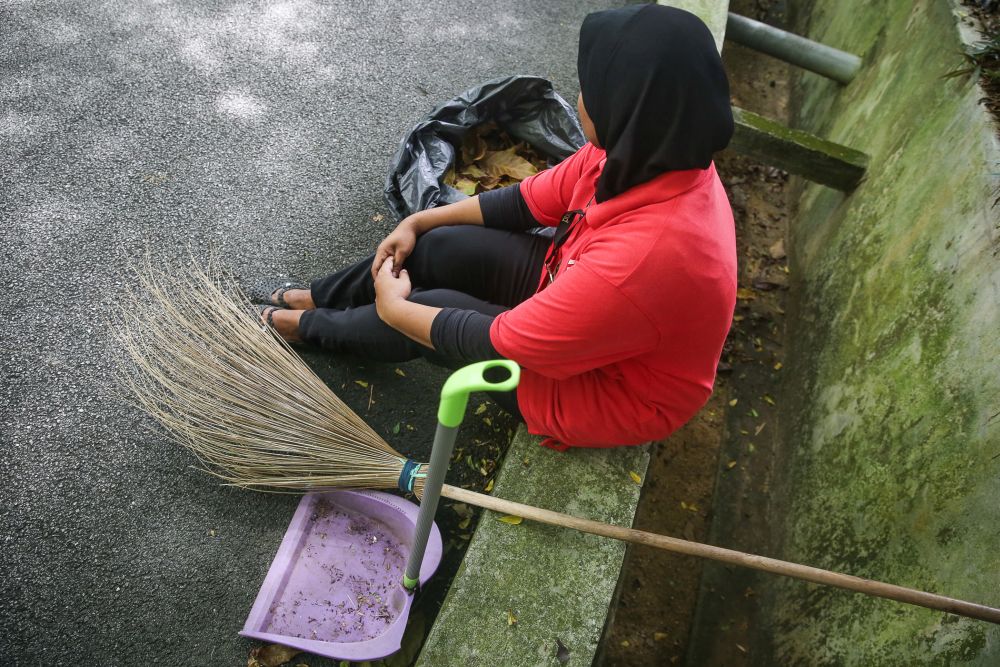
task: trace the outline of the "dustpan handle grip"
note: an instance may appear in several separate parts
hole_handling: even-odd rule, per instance
[[[475,391],[511,391],[517,387],[520,376],[520,367],[513,361],[501,359],[471,364],[456,371],[448,378],[443,387],[438,412],[438,422],[444,425],[457,428],[463,420],[470,394]],[[485,372],[495,368],[503,368],[509,372],[509,377],[502,381],[492,382],[486,379]]]
[[[493,360],[469,365],[454,372],[448,379],[443,387],[438,414],[438,422],[414,535],[414,541],[403,578],[404,588],[414,591],[419,581],[419,573],[430,532],[459,427],[464,417],[470,393],[474,391],[510,391],[517,386],[521,370],[516,363],[508,360]],[[502,381],[492,382],[485,378],[485,372],[497,367],[506,369],[510,375]]]

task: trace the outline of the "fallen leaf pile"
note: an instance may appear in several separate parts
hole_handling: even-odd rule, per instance
[[[486,123],[471,128],[466,134],[456,156],[456,164],[444,175],[444,183],[470,196],[495,188],[513,185],[547,167],[546,160],[525,142],[516,142],[494,123]]]

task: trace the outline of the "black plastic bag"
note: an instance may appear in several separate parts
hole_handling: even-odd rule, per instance
[[[415,126],[402,141],[391,162],[384,192],[387,203],[398,220],[420,210],[463,200],[468,196],[442,183],[442,179],[455,160],[456,151],[468,129],[491,120],[516,140],[527,142],[553,165],[574,153],[584,144],[585,138],[571,106],[553,90],[551,82],[539,77],[518,75],[482,84],[435,108],[427,118]]]

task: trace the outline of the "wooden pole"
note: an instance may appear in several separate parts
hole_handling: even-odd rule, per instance
[[[1000,625],[1000,609],[899,586],[761,556],[580,518],[470,491],[444,484],[442,495],[454,500],[539,522],[573,529],[636,544],[645,545],[677,553],[709,559],[824,585],[832,586],[989,622]]]

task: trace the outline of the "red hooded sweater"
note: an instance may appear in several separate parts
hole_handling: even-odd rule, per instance
[[[735,231],[732,210],[714,167],[665,173],[601,203],[593,202],[596,182],[605,161],[605,152],[589,143],[565,161],[522,182],[519,189],[536,221],[554,227],[568,210],[581,209],[586,211],[559,252],[557,274],[551,283],[544,269],[535,296],[496,317],[489,332],[492,344],[502,354],[523,366],[517,401],[530,433],[547,436],[567,446],[601,447],[641,443],[664,438],[687,421],[705,404],[711,392],[722,347],[732,320],[736,291]]]

